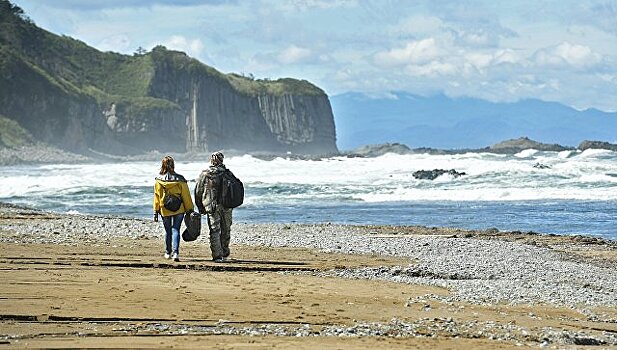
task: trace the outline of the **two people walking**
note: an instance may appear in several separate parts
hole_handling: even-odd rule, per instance
[[[223,262],[229,258],[230,229],[232,222],[232,208],[225,208],[222,203],[222,187],[223,175],[228,171],[223,163],[224,155],[220,152],[215,152],[210,157],[210,166],[199,175],[194,192],[196,205],[200,214],[207,215],[212,256],[214,262]],[[158,222],[158,216],[162,215],[165,232],[165,258],[171,258],[179,262],[180,228],[185,214],[191,213],[194,209],[187,183],[183,176],[175,172],[174,161],[171,156],[167,156],[162,159],[161,169],[155,181],[154,192],[154,220]]]

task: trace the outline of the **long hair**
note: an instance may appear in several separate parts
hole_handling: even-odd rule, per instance
[[[165,156],[162,160],[161,166],[159,174],[162,175],[168,174],[166,173],[173,174],[174,172],[174,159],[170,156]]]

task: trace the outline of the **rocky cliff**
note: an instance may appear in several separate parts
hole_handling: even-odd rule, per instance
[[[34,25],[18,7],[5,0],[0,0],[0,114],[15,121],[36,139],[68,150],[86,153],[90,151],[119,154],[132,154],[158,150],[164,152],[209,151],[221,149],[232,149],[242,152],[288,152],[310,154],[337,152],[334,120],[328,97],[322,90],[308,82],[293,79],[257,80],[233,74],[223,74],[180,52],[168,50],[160,46],[147,53],[130,56],[98,51],[77,40],[52,34]]]
[[[166,50],[158,46],[149,54],[152,59],[154,67],[148,90],[150,96],[171,101],[177,104],[186,116],[187,133],[186,146],[188,150],[224,149],[279,151],[299,153],[325,153],[336,152],[335,139],[335,129],[332,112],[328,98],[324,92],[308,82],[289,79],[282,79],[275,81],[257,81],[237,75],[224,75],[190,58],[183,53]]]

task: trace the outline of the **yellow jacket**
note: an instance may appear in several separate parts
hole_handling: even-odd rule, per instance
[[[167,174],[156,177],[154,188],[154,195],[153,208],[155,213],[159,213],[163,216],[171,216],[193,210],[193,204],[188,186],[186,180],[182,175],[174,173],[175,174]],[[177,211],[173,212],[165,208],[163,204],[163,200],[164,190],[168,193],[180,196],[182,200],[182,204]]]

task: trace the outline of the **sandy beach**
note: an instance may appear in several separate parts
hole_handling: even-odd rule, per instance
[[[295,349],[342,348],[460,349],[569,348],[617,348],[617,243],[588,237],[543,235],[532,233],[464,230],[424,227],[269,224],[233,224],[232,229],[232,260],[222,264],[211,263],[207,241],[203,235],[195,242],[182,242],[180,263],[164,259],[161,223],[129,218],[54,214],[5,204],[0,206],[1,286],[0,347],[9,348],[154,348],[169,347],[184,348]]]

